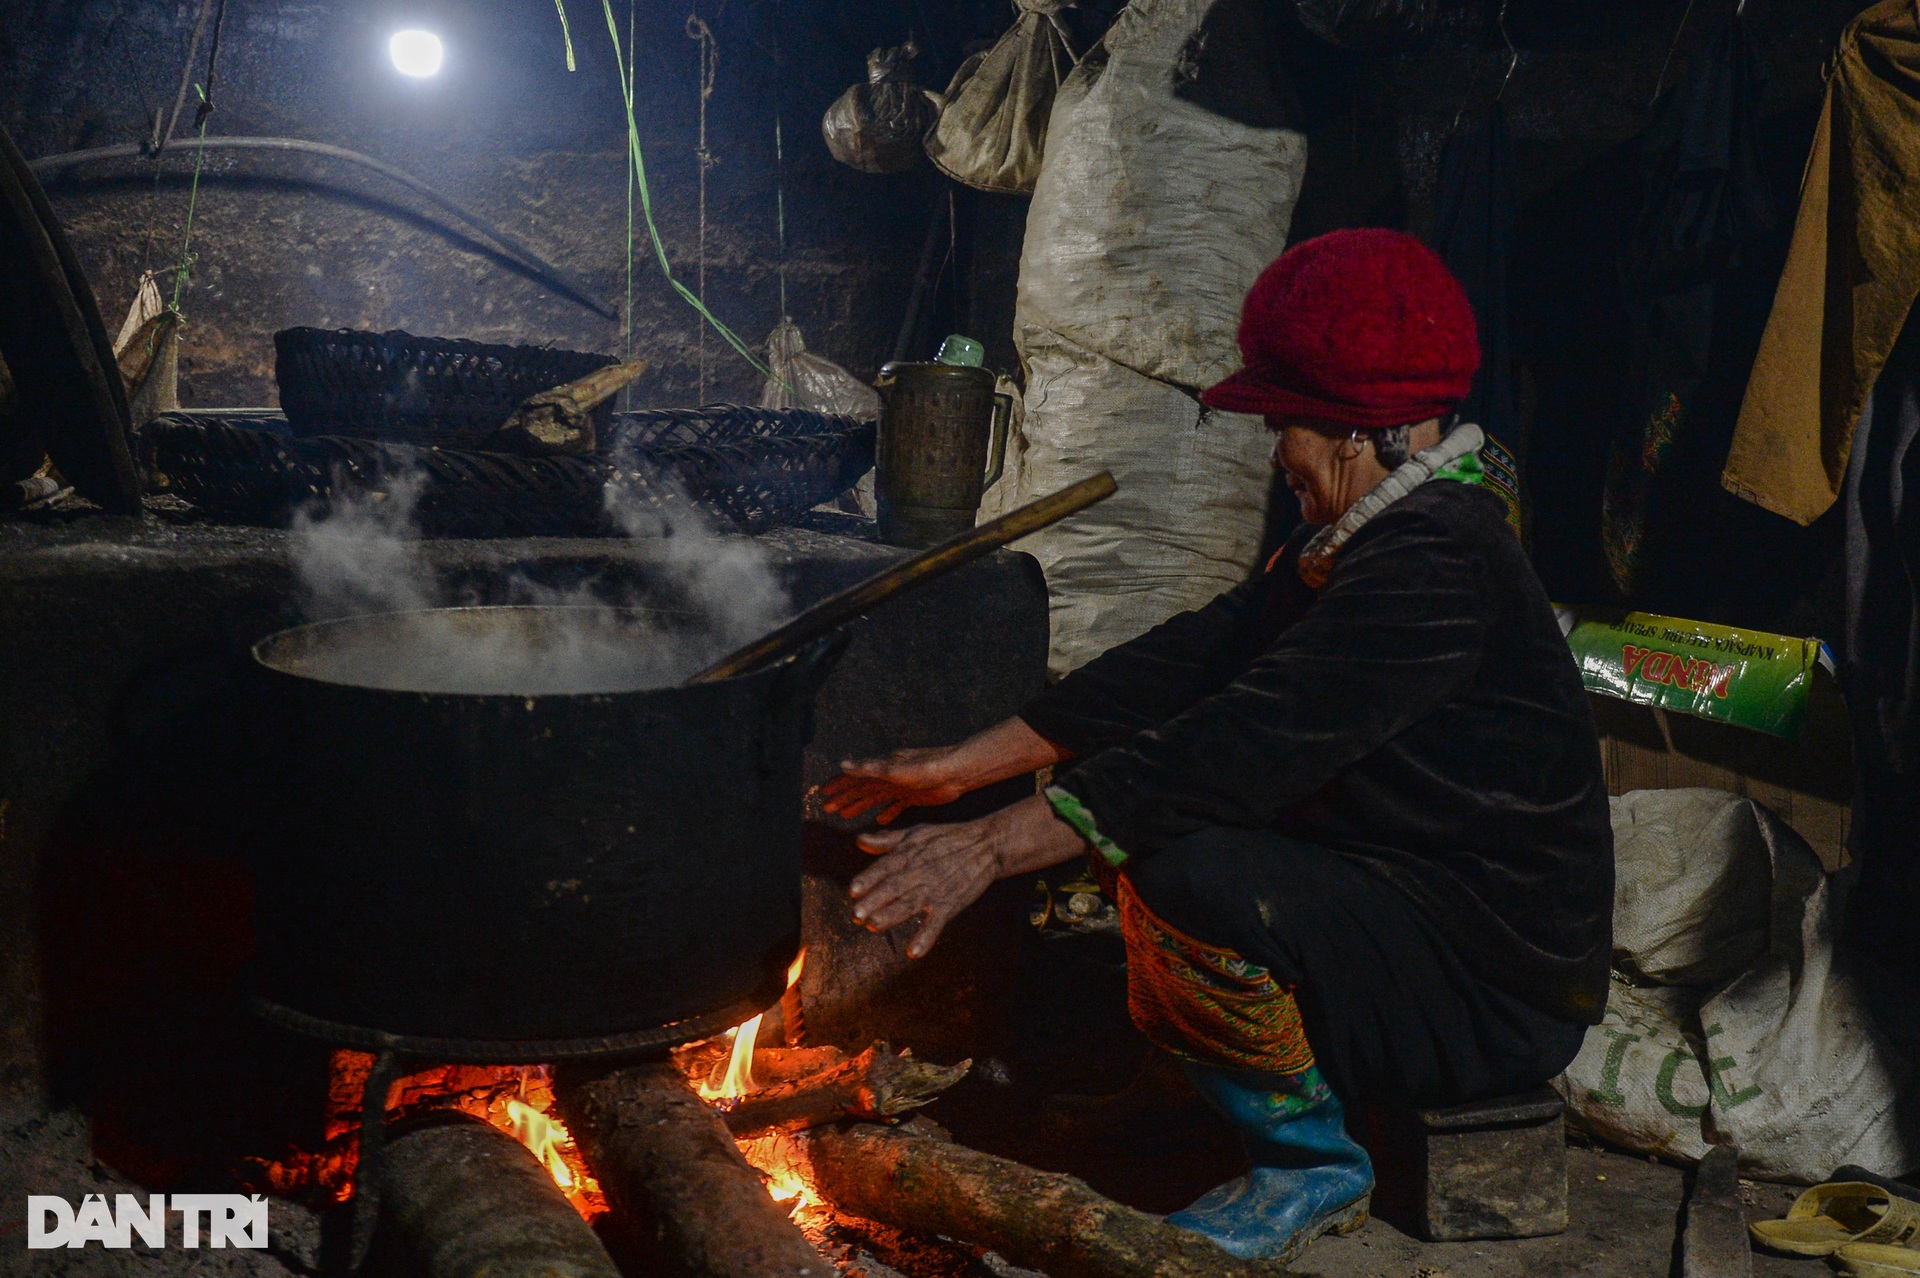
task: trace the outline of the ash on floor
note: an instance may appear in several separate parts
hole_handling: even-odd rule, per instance
[[[294,1204],[270,1199],[268,1249],[188,1248],[181,1246],[179,1216],[169,1212],[169,1247],[157,1251],[137,1245],[127,1250],[108,1250],[99,1246],[30,1250],[26,1246],[26,1196],[58,1195],[77,1205],[87,1194],[133,1194],[144,1202],[149,1192],[93,1159],[86,1119],[72,1110],[47,1111],[29,1102],[0,1102],[0,1278],[299,1278],[317,1273],[320,1231],[318,1216]]]

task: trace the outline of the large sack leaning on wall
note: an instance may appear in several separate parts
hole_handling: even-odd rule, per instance
[[[864,172],[886,174],[907,171],[921,160],[923,140],[937,118],[939,107],[935,98],[913,81],[910,67],[919,50],[911,40],[899,46],[874,49],[867,58],[868,81],[852,86],[828,107],[822,121],[822,135],[830,152],[839,161]]]
[[[925,143],[926,152],[936,167],[954,179],[985,191],[1030,194],[1038,177],[1050,116],[1059,87],[1075,62],[1059,16],[1074,0],[1015,0],[1022,12],[1016,22],[989,50],[966,59],[949,84],[938,121]]]
[[[1640,1151],[1692,1162],[1716,1141],[1739,1145],[1744,1169],[1763,1176],[1811,1183],[1845,1162],[1896,1175],[1920,1167],[1920,1119],[1901,1100],[1915,1089],[1920,1010],[1866,959],[1835,945],[1830,883],[1812,849],[1772,813],[1749,800],[1712,790],[1639,791],[1612,800],[1616,861],[1614,980],[1604,1021],[1592,1029],[1560,1082],[1574,1121],[1605,1140]]]
[[[1308,156],[1302,133],[1242,124],[1180,97],[1185,68],[1214,0],[1134,0],[1060,86],[1028,218],[1018,288],[1014,330],[1027,374],[1023,424],[1007,455],[1019,489],[1005,498],[1016,505],[1105,468],[1120,482],[1117,498],[1019,543],[1044,567],[1051,597],[1051,670],[1061,674],[1181,611],[1200,606],[1239,583],[1256,567],[1271,479],[1268,438],[1258,418],[1204,411],[1196,395],[1240,366],[1235,336],[1244,296],[1262,269],[1283,250]]]

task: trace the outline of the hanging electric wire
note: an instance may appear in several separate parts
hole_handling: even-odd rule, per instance
[[[689,14],[685,27],[687,36],[698,43],[698,138],[696,147],[698,220],[696,292],[704,306],[706,298],[708,171],[719,162],[708,143],[708,105],[713,92],[717,66],[717,43],[709,26],[695,14]],[[706,328],[699,332],[698,352],[699,366],[698,399],[701,404],[706,402],[709,366]]]
[[[703,300],[674,275],[652,210],[650,189],[646,179],[644,153],[641,147],[633,104],[633,78],[635,70],[630,61],[631,50],[623,45],[611,0],[602,0],[603,12],[615,54],[617,75],[626,117],[627,141],[641,213],[658,263],[669,285],[731,346],[763,377],[774,377],[768,367],[742,339],[708,310]]]
[[[624,362],[633,362],[633,331],[635,216],[635,172],[632,149],[628,149],[626,156],[626,215],[624,341]],[[628,48],[636,47],[637,15],[637,0],[629,0]],[[629,78],[623,92],[626,113],[631,117],[634,109],[633,84]],[[623,409],[631,411],[633,390],[630,382],[621,392]]]
[[[215,108],[214,91],[216,71],[226,9],[226,0],[218,0],[212,27],[212,34],[204,83],[194,85],[200,99],[193,123],[196,136],[196,152],[180,256],[176,264],[174,284],[168,308],[178,313],[195,258],[191,248],[197,205],[197,191],[204,164],[206,132],[208,121]]]
[[[774,136],[776,159],[776,212],[777,252],[776,271],[778,287],[779,317],[782,324],[790,320],[787,292],[788,255],[785,212],[785,173],[783,135],[782,92],[785,80],[781,26],[782,13],[779,0],[774,0],[772,11],[774,80],[773,93],[774,115]]]

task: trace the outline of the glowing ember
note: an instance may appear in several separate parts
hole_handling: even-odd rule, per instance
[[[744,1157],[765,1177],[769,1193],[773,1200],[787,1206],[790,1214],[797,1215],[821,1206],[821,1200],[803,1171],[803,1157],[798,1154],[790,1137],[778,1133],[737,1142]]]

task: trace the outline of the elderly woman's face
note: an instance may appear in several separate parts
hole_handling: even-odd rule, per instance
[[[1299,500],[1303,519],[1312,523],[1333,523],[1378,480],[1380,467],[1355,464],[1372,461],[1372,449],[1355,440],[1352,428],[1340,424],[1303,418],[1269,416],[1266,423],[1275,436],[1270,463],[1285,474],[1287,484]]]

